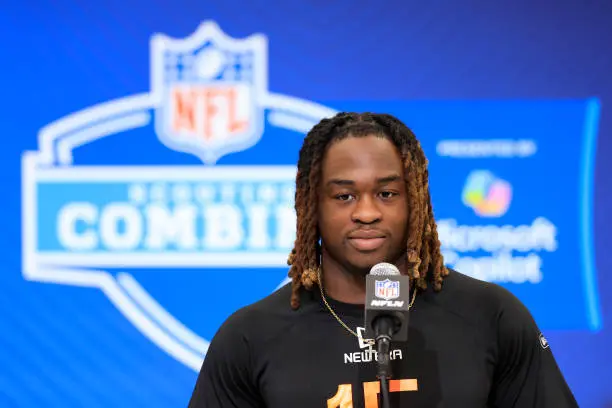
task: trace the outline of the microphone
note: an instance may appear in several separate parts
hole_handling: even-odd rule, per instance
[[[384,338],[396,341],[407,341],[408,331],[408,314],[410,299],[410,281],[408,276],[401,275],[398,269],[395,265],[387,263],[380,263],[373,266],[370,272],[366,277],[365,327],[364,338],[374,339],[378,342]]]
[[[389,405],[388,391],[388,380],[391,376],[390,363],[390,341],[407,341],[408,333],[408,315],[410,299],[410,282],[408,276],[401,275],[398,269],[395,265],[387,263],[380,263],[373,266],[370,272],[366,277],[365,326],[364,338],[374,340],[377,352],[377,375],[381,383],[381,395],[384,408]]]

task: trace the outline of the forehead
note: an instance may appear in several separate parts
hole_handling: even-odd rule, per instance
[[[328,148],[323,160],[322,167],[323,179],[340,178],[354,179],[360,175],[364,177],[370,176],[375,177],[387,176],[391,173],[403,175],[403,166],[399,152],[393,143],[388,139],[384,137],[371,135],[373,136],[355,137],[350,136],[339,141],[332,142]]]

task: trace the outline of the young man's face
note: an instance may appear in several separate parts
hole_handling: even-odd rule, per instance
[[[394,263],[405,253],[408,224],[408,205],[403,166],[400,155],[392,142],[379,136],[355,137],[350,136],[338,142],[332,142],[325,155],[322,165],[322,175],[319,196],[318,223],[325,254],[331,257],[333,262],[351,273],[367,274],[372,266],[380,262]]]

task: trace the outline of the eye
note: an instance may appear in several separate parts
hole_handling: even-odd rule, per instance
[[[384,191],[380,193],[380,194],[383,199],[388,199],[392,198],[397,195],[397,193],[392,191]]]
[[[348,201],[352,199],[354,197],[350,194],[340,194],[336,196],[336,200],[337,199],[341,201]]]

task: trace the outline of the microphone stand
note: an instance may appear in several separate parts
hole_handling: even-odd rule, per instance
[[[376,337],[377,353],[377,376],[380,381],[381,408],[390,408],[389,393],[389,380],[391,376],[390,357],[390,351],[391,333],[393,333],[393,329],[391,325],[390,319],[380,319],[380,334]]]
[[[375,265],[366,277],[365,321],[366,335],[374,341],[376,347],[377,377],[379,379],[381,408],[390,408],[390,381],[391,376],[390,350],[392,341],[406,341],[408,334],[408,312],[410,308],[410,277],[402,275],[395,265],[382,262]],[[400,289],[404,297],[400,296]],[[399,298],[399,301],[392,301]]]

